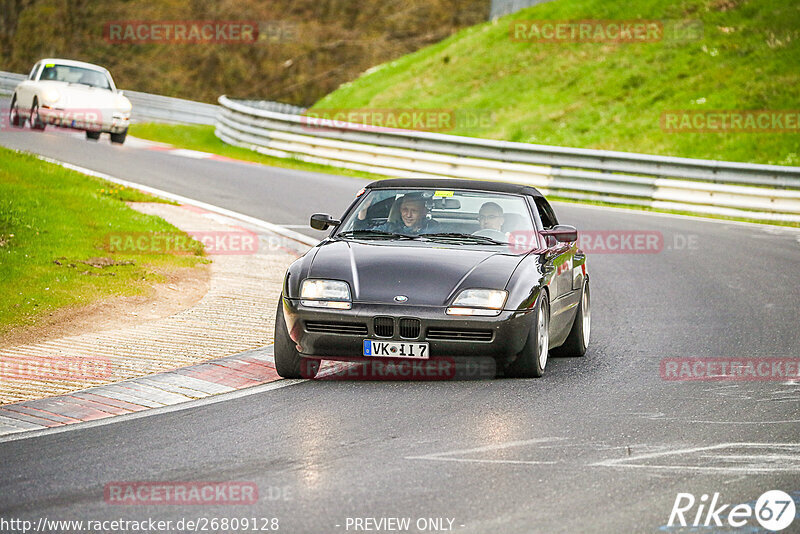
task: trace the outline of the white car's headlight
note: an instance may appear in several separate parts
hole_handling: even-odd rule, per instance
[[[450,315],[470,315],[491,316],[498,315],[502,309],[508,296],[508,292],[504,290],[476,289],[467,289],[462,291],[454,300],[451,306],[447,308],[446,313]]]
[[[301,305],[311,307],[318,307],[338,309],[351,309],[351,297],[349,285],[343,281],[316,279],[308,279],[303,282],[301,289]]]
[[[49,103],[54,103],[58,101],[61,97],[60,93],[56,89],[47,89],[43,92],[42,97],[44,102]]]
[[[131,105],[130,101],[126,98],[121,96],[116,99],[117,100],[116,105],[117,110],[123,113],[127,113],[131,111]]]

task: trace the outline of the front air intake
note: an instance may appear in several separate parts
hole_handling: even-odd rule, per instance
[[[420,323],[419,319],[408,318],[404,318],[399,321],[399,333],[401,338],[410,339],[415,339],[419,337],[420,331]]]
[[[426,336],[428,340],[457,341],[468,341],[487,342],[492,340],[493,336],[493,331],[489,330],[468,330],[445,328],[429,328]]]
[[[375,335],[379,337],[392,337],[394,333],[394,322],[393,318],[389,317],[375,317],[373,323]]]
[[[349,323],[333,322],[311,321],[306,321],[305,326],[307,331],[313,333],[339,334],[365,336],[367,335],[367,326],[362,323]]]

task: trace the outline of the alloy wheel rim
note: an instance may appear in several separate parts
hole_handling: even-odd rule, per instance
[[[590,304],[589,287],[587,285],[583,295],[582,309],[583,313],[582,322],[583,335],[584,347],[588,347],[591,327],[591,313]]]
[[[537,331],[538,329],[538,355],[540,368],[543,370],[545,368],[548,356],[549,337],[547,325],[547,320],[545,312],[545,306],[540,306],[539,313]]]

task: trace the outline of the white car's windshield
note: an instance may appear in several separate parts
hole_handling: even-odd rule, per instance
[[[46,64],[39,78],[42,81],[59,81],[86,85],[92,87],[110,90],[112,89],[111,83],[106,74],[99,71],[81,67],[57,64]]]
[[[408,236],[423,236],[427,238],[454,239],[464,238],[489,243],[509,243],[511,232],[532,230],[534,226],[525,200],[522,196],[498,193],[436,189],[379,189],[370,191],[366,194],[356,209],[341,225],[337,235],[345,238],[350,237],[384,239],[404,239]]]

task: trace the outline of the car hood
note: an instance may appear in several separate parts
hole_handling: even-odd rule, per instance
[[[109,90],[91,87],[80,84],[70,84],[65,82],[55,81],[45,81],[41,82],[43,88],[51,88],[57,90],[61,97],[58,101],[54,103],[54,107],[58,109],[81,109],[88,110],[92,109],[109,110],[115,110],[121,107],[123,103],[128,102],[126,97]]]
[[[365,303],[385,303],[403,305],[445,306],[463,288],[485,288],[504,289],[523,256],[513,254],[504,246],[470,246],[422,244],[414,242],[400,243],[340,241],[334,240],[320,244],[308,272],[308,278],[318,278],[344,280],[351,284],[354,301]],[[408,301],[397,303],[393,298],[399,295],[407,296]]]

